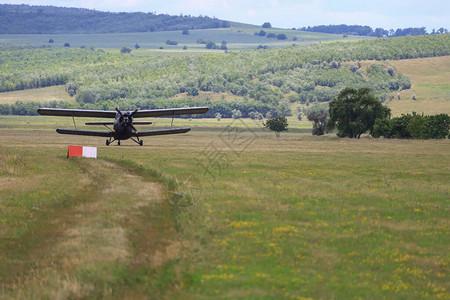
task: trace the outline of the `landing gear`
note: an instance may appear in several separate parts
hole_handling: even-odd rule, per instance
[[[121,140],[117,139],[117,140],[112,137],[106,140],[106,144],[107,146],[111,145],[114,141],[117,141],[117,145],[120,146],[121,144]],[[138,144],[138,145],[143,146],[143,141],[138,138],[140,137],[136,137],[136,139],[132,137],[131,138],[132,140]]]
[[[115,139],[111,138],[110,138],[106,140],[106,145],[108,146],[115,141]],[[117,140],[118,141],[118,145],[120,145],[120,140]]]
[[[141,146],[143,146],[143,141],[139,139],[139,138],[137,135],[135,140],[132,136],[131,138],[133,141]]]

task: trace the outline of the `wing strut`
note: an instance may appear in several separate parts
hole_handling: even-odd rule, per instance
[[[171,127],[173,127],[173,124],[175,112],[173,112],[172,116]]]
[[[74,117],[75,116],[72,116],[75,129],[77,129],[76,124]]]

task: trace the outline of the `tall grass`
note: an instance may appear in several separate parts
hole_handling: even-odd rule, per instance
[[[163,153],[153,152],[152,158],[136,155],[136,160],[178,178],[184,178],[202,189],[200,200],[204,213],[191,228],[190,234],[198,240],[199,246],[185,263],[191,291],[197,298],[264,298],[329,297],[344,298],[355,297],[374,298],[391,297],[420,298],[447,297],[447,281],[448,207],[448,141],[407,141],[311,139],[289,136],[279,140],[265,136],[261,137],[252,148],[236,155],[216,138],[201,142],[200,150],[172,149]],[[228,156],[229,160],[220,168],[212,163],[207,173],[194,159],[205,159],[201,151],[212,148],[207,143],[217,145],[218,157]]]

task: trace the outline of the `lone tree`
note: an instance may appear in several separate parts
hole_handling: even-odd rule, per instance
[[[309,121],[313,122],[313,126],[312,135],[324,135],[326,128],[327,122],[330,115],[328,109],[324,108],[315,108],[308,110],[306,114],[308,121]]]
[[[330,130],[337,128],[339,137],[360,138],[360,135],[368,131],[372,133],[374,124],[376,119],[384,119],[390,117],[390,109],[387,107],[382,105],[380,101],[372,94],[368,88],[355,89],[353,88],[347,87],[339,93],[340,94],[329,103],[330,111],[330,118],[327,123],[327,129]]]
[[[270,22],[266,22],[262,24],[262,28],[272,28],[272,26]]]
[[[263,125],[270,130],[275,132],[277,139],[280,135],[280,132],[285,131],[287,131],[288,124],[287,120],[285,116],[278,116],[278,117],[270,119],[267,120]]]

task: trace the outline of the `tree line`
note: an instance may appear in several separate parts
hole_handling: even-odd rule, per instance
[[[182,15],[174,16],[163,14],[137,12],[131,13],[115,13],[93,10],[77,8],[69,8],[49,6],[40,6],[0,4],[0,33],[5,34],[28,34],[89,33],[116,33],[139,32],[167,31],[197,29],[222,28],[230,27],[229,22],[206,16],[195,17]]]
[[[427,35],[428,33],[426,27],[415,27],[392,29],[387,30],[382,28],[373,29],[369,26],[353,25],[348,25],[343,24],[339,25],[328,25],[310,26],[301,28],[300,30],[304,31],[326,33],[336,34],[351,35],[365,36],[382,37],[395,37],[408,36]],[[448,33],[448,30],[444,28],[440,28],[438,29],[432,29],[430,34],[444,34]]]
[[[18,101],[13,104],[0,104],[0,115],[37,115],[37,109],[42,107],[53,108],[86,109],[112,110],[116,105],[122,110],[133,110],[137,107],[141,109],[161,109],[177,107],[200,106],[207,106],[211,109],[205,114],[199,115],[190,115],[176,116],[176,118],[217,118],[217,114],[220,114],[220,118],[273,118],[281,115],[286,116],[292,115],[290,108],[285,102],[277,106],[262,103],[255,101],[232,100],[232,101],[207,99],[203,100],[188,98],[170,99],[161,98],[148,100],[142,99],[124,99],[117,101],[107,100],[94,103],[84,103],[80,102],[72,103],[62,101],[40,102],[28,102]]]

